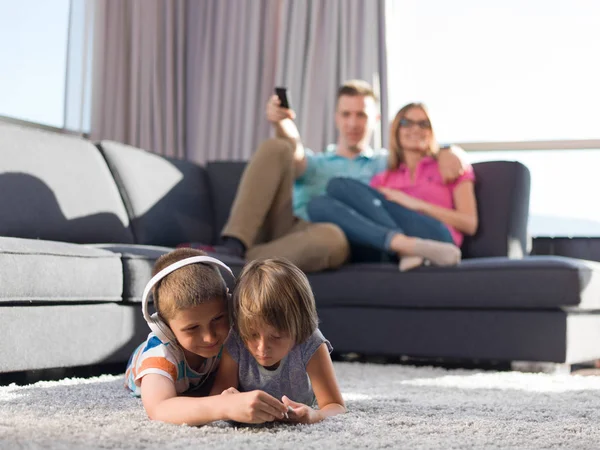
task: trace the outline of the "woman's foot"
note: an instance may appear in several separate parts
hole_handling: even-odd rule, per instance
[[[458,264],[461,259],[461,252],[459,248],[453,244],[439,241],[417,238],[414,242],[413,255],[421,257],[430,261],[433,265],[442,266],[453,266]]]
[[[408,271],[416,268],[422,265],[425,261],[424,257],[418,256],[400,256],[399,269],[402,272]]]

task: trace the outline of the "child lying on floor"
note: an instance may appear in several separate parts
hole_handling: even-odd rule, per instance
[[[339,389],[330,355],[332,348],[317,327],[318,320],[313,293],[305,274],[286,259],[270,259],[248,263],[238,280],[234,293],[233,306],[234,326],[225,345],[220,366],[211,394],[233,394],[224,396],[234,398],[248,391],[261,390],[282,401],[288,408],[287,421],[303,423],[316,423],[327,417],[345,412],[345,406]],[[315,410],[315,402],[319,408]]]
[[[135,395],[141,397],[145,409],[150,419],[179,424],[200,425],[219,420],[231,420],[247,423],[261,423],[284,418],[287,408],[283,403],[262,391],[257,390],[234,396],[191,397],[190,394],[202,395],[202,391],[213,379],[218,366],[223,346],[230,329],[228,314],[228,290],[217,266],[230,270],[226,265],[198,250],[184,248],[175,250],[159,258],[155,265],[152,278],[147,285],[142,300],[142,311],[152,331],[145,342],[136,349],[129,361],[126,373],[126,387]],[[148,311],[149,294],[153,294],[155,313],[151,317]]]

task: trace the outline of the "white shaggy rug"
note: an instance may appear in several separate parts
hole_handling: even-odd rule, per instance
[[[217,449],[243,448],[248,449],[419,448],[451,449],[456,448],[600,448],[600,377],[452,370],[437,368],[336,362],[335,366],[349,412],[315,425],[291,425],[281,424],[240,428],[224,421],[202,427],[174,426],[147,420],[140,400],[132,397],[122,388],[122,377],[110,376],[88,379],[69,379],[53,382],[40,382],[27,386],[0,386],[0,448],[27,448],[77,449],[98,448]]]

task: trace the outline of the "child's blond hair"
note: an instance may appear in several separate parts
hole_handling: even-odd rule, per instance
[[[174,318],[177,312],[199,305],[211,300],[227,300],[227,286],[218,268],[213,265],[198,263],[181,267],[165,277],[156,284],[153,289],[154,307],[163,320],[168,321]],[[154,266],[152,275],[154,276],[163,269],[178,261],[195,256],[208,256],[204,251],[188,248],[179,248],[158,258]]]
[[[271,326],[280,332],[288,334],[297,344],[304,342],[314,333],[318,324],[318,319],[315,302],[312,290],[305,274],[297,267],[289,261],[283,258],[273,258],[264,260],[256,260],[246,265],[237,281],[234,293],[233,307],[234,325],[243,341],[248,341],[254,332],[263,325]]]

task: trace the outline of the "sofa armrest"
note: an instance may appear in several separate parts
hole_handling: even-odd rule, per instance
[[[527,231],[529,212],[530,186],[530,171],[522,163],[514,161],[491,161],[472,164],[476,178],[475,185],[475,192],[477,200],[479,223],[478,232],[473,236],[466,236],[462,248],[464,258],[504,256],[515,259],[528,254],[530,249],[530,241]]]

